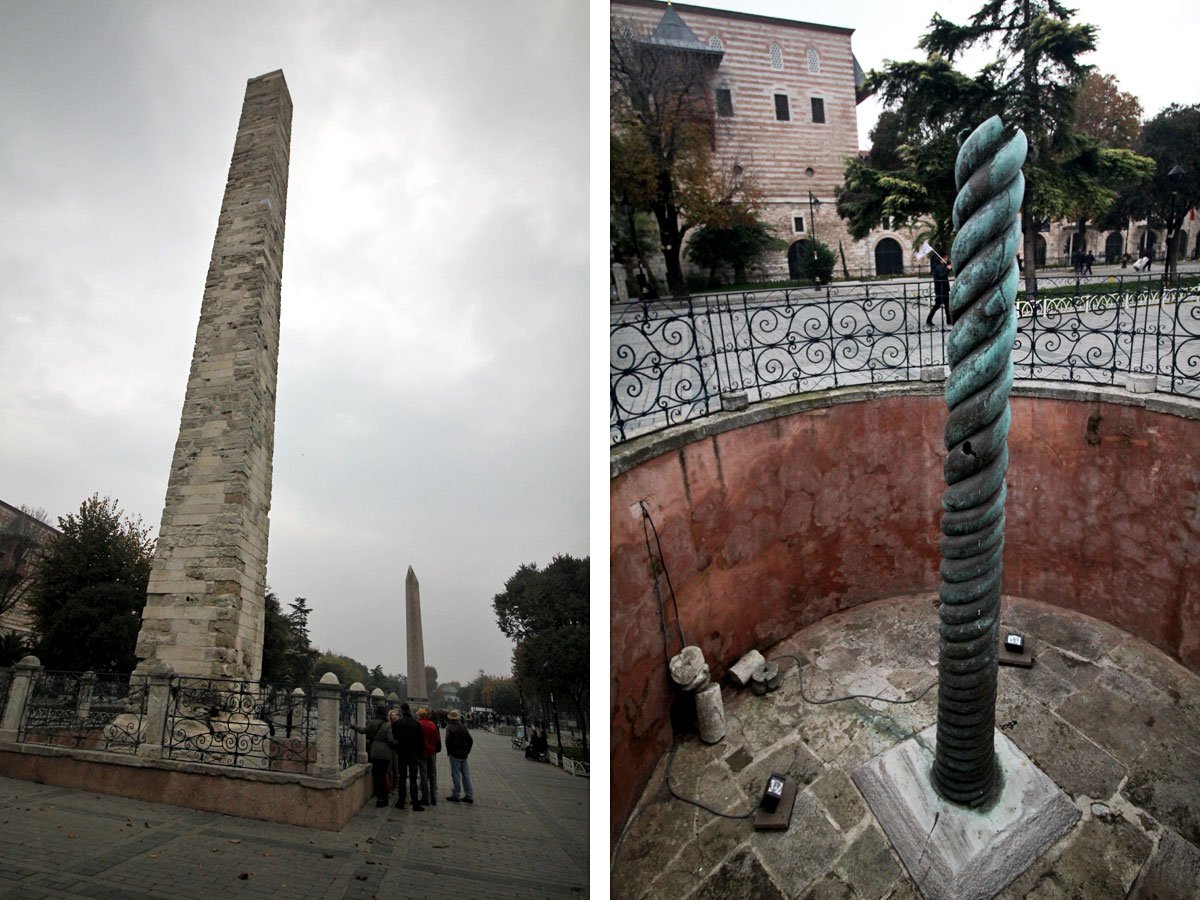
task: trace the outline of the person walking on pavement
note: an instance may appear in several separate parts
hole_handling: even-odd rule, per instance
[[[401,776],[398,784],[399,794],[395,807],[401,809],[405,809],[405,776],[407,776],[408,795],[411,799],[413,811],[423,811],[424,807],[420,802],[418,794],[418,776],[419,760],[423,752],[424,737],[420,724],[413,718],[409,704],[405,702],[400,705],[401,715],[392,725],[392,729]]]
[[[932,328],[934,316],[940,306],[943,311],[944,318],[948,324],[952,324],[949,308],[949,279],[951,267],[935,250],[931,266],[934,283],[935,295],[935,301],[926,320],[926,325]]]
[[[462,793],[461,802],[473,804],[473,788],[469,773],[467,758],[473,744],[473,739],[469,731],[460,721],[461,717],[457,710],[451,710],[448,717],[449,723],[446,732],[445,743],[452,781],[452,792],[446,799],[450,802],[460,802],[460,793]]]
[[[356,732],[367,735],[368,757],[372,766],[373,788],[377,798],[376,807],[384,807],[388,805],[390,792],[387,783],[387,778],[392,766],[394,740],[388,717],[387,706],[379,705],[375,711],[375,718],[364,726],[353,726]]]
[[[1095,261],[1095,255],[1089,250],[1084,258],[1084,274],[1089,275],[1093,275],[1092,267]]]
[[[435,722],[431,719],[429,710],[425,707],[421,707],[418,712],[420,726],[423,733],[423,748],[419,769],[421,781],[422,802],[431,805],[436,805],[437,782],[436,773],[436,754],[441,752],[442,746],[440,732]]]

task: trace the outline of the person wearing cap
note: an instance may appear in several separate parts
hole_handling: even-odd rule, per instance
[[[391,724],[398,760],[400,776],[398,782],[399,795],[395,807],[401,809],[405,808],[405,786],[407,774],[408,793],[414,811],[423,811],[424,807],[418,797],[418,778],[419,760],[423,752],[424,738],[421,725],[413,718],[410,705],[406,701],[400,706],[401,716]]]
[[[353,726],[356,731],[367,736],[368,756],[372,766],[373,787],[377,800],[376,807],[387,807],[389,799],[389,789],[387,783],[387,776],[392,765],[393,749],[393,736],[388,717],[388,708],[384,705],[378,705],[375,710],[375,718],[364,726]]]
[[[473,744],[473,739],[469,731],[461,722],[460,713],[456,710],[451,710],[448,715],[449,722],[446,732],[445,744],[448,757],[452,782],[452,793],[446,799],[450,802],[460,802],[460,792],[463,794],[461,802],[473,803],[473,790],[467,763],[467,758]]]
[[[419,722],[423,735],[423,747],[418,769],[420,775],[422,803],[429,805],[436,805],[437,782],[436,773],[436,754],[442,750],[442,743],[439,729],[431,718],[428,708],[422,706],[418,712]]]

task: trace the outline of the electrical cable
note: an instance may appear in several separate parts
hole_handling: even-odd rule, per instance
[[[667,635],[665,609],[658,581],[659,571],[665,577],[675,614],[675,620],[681,643],[681,648],[687,646],[681,623],[676,597],[662,553],[661,541],[655,525],[644,500],[639,500],[642,513],[643,533],[654,579],[653,587],[659,610],[660,626],[663,634],[664,652],[669,662],[669,639]],[[803,661],[795,654],[782,654],[775,660],[790,659],[796,662],[801,698],[811,705],[824,705],[858,699],[901,705],[915,703],[922,699],[938,682],[934,681],[919,694],[911,699],[891,699],[876,695],[854,694],[816,700],[809,697],[804,689],[803,674]],[[754,810],[743,814],[724,813],[696,800],[685,797],[676,792],[670,781],[671,772],[677,750],[681,743],[672,743],[664,783],[673,798],[697,807],[719,817],[738,820],[750,818]],[[653,532],[657,549],[657,555],[651,550],[647,522]],[[628,823],[614,851],[614,866],[620,845],[628,828]]]
[[[676,597],[662,553],[661,541],[654,522],[644,500],[640,500],[639,504],[643,515],[643,530],[645,535],[645,526],[648,521],[654,536],[658,552],[656,556],[652,554],[652,558],[657,559],[659,567],[666,580],[675,614],[676,625],[678,630],[682,648],[688,645],[683,632]],[[646,540],[648,553],[650,553],[648,534]],[[659,600],[661,610],[662,603],[660,595]],[[657,595],[657,576],[655,580]]]
[[[802,700],[813,705],[824,705],[858,699],[900,705],[916,703],[939,683],[935,680],[916,696],[908,699],[892,699],[877,695],[853,694],[822,699],[812,699],[805,693],[803,679],[803,664],[800,658],[793,654],[782,654],[773,660],[790,659],[795,662]],[[731,819],[744,819],[752,817],[754,809],[744,814],[731,814],[718,811],[696,800],[685,797],[676,792],[669,780],[676,752],[681,744],[676,742],[671,749],[666,774],[666,785],[672,797],[718,816]]]

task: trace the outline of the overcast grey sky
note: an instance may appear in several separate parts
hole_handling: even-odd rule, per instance
[[[307,596],[314,643],[404,673],[404,574],[411,564],[421,581],[426,658],[443,681],[510,671],[511,644],[497,630],[490,600],[520,563],[588,553],[587,436],[587,6],[558,0],[426,2],[0,2],[0,424],[0,498],[63,516],[93,492],[111,496],[157,531],[184,393],[209,256],[247,78],[282,68],[294,102],[285,253],[268,582],[284,602]]]

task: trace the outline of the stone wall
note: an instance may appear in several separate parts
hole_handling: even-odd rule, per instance
[[[137,648],[139,671],[149,671],[155,662],[166,662],[179,674],[257,679],[261,670],[265,582],[271,485],[282,263],[292,103],[282,72],[273,72],[248,82],[205,288],[192,363]]]
[[[835,389],[756,405],[745,412],[721,414],[623,445],[613,451],[611,493],[612,829],[617,835],[672,737],[669,710],[672,700],[639,503],[644,500],[657,527],[686,638],[703,649],[716,680],[748,649],[762,649],[840,609],[876,599],[938,589],[944,412],[941,383]],[[1003,591],[1076,609],[1132,632],[1200,672],[1200,565],[1195,552],[1200,530],[1200,403],[1116,389],[1030,383],[1014,389]],[[668,631],[675,624],[663,581]]]

